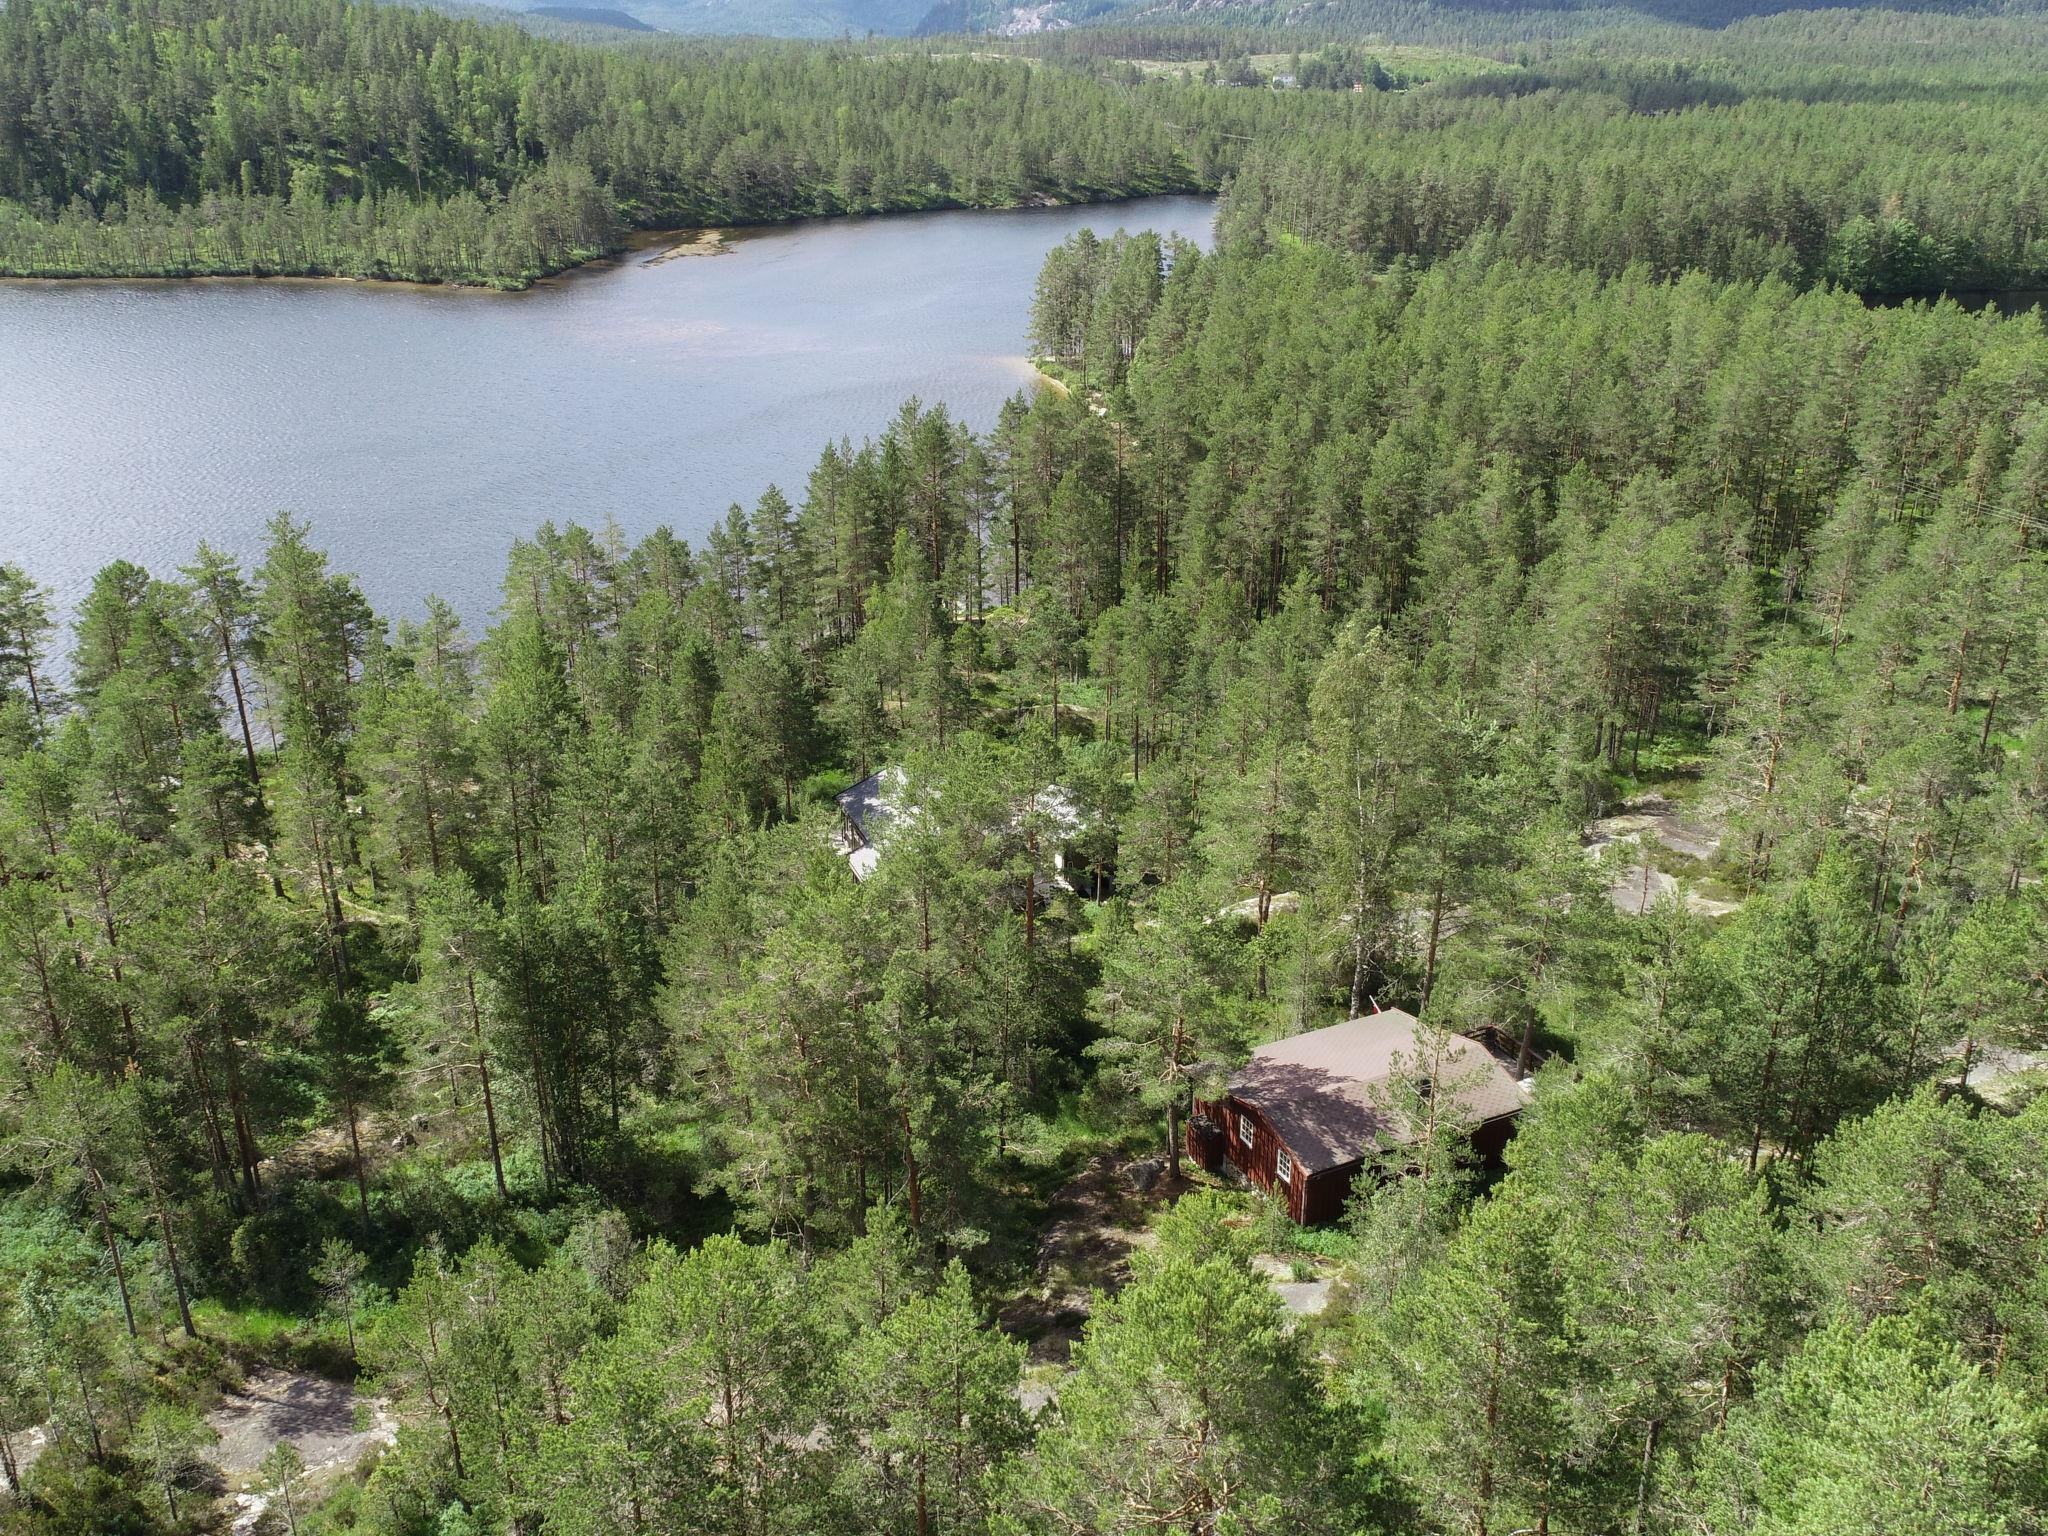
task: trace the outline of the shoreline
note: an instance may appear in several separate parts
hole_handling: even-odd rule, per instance
[[[513,297],[591,273],[662,264],[671,260],[731,253],[747,237],[808,225],[915,217],[943,213],[990,213],[1120,206],[1166,197],[1220,198],[1220,193],[1186,189],[1122,193],[1107,197],[1064,200],[1043,193],[1008,204],[949,204],[858,213],[810,214],[751,222],[627,230],[618,247],[536,277],[514,287],[481,282],[379,277],[337,273],[197,273],[0,275],[0,288],[63,285],[177,285],[224,284],[313,285],[348,284],[370,288]],[[673,247],[643,262],[632,259],[669,241]]]
[[[1027,356],[1022,360],[1025,367],[1033,377],[1037,387],[1051,389],[1063,398],[1071,397],[1073,389],[1069,383],[1044,367],[1045,359]]]
[[[629,241],[621,257],[645,250],[654,252],[642,265],[657,266],[674,260],[731,254],[734,248],[721,228],[705,228],[692,231],[668,232],[678,236],[663,247],[659,238],[642,241]]]

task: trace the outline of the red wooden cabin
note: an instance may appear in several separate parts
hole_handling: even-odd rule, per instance
[[[1445,1095],[1460,1120],[1470,1125],[1474,1149],[1484,1157],[1498,1156],[1526,1099],[1512,1071],[1477,1041],[1456,1035],[1419,1039],[1417,1019],[1402,1010],[1391,1009],[1262,1046],[1215,1101],[1197,1100],[1187,1136],[1188,1153],[1213,1172],[1226,1157],[1254,1184],[1282,1199],[1294,1220],[1308,1225],[1338,1217],[1369,1151],[1404,1144],[1415,1136],[1394,1106],[1431,1094]]]

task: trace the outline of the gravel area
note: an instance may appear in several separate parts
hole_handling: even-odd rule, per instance
[[[1268,1278],[1283,1306],[1293,1319],[1298,1320],[1320,1314],[1328,1307],[1334,1282],[1330,1277],[1297,1281],[1293,1265],[1277,1256],[1261,1254],[1252,1259],[1253,1267]]]

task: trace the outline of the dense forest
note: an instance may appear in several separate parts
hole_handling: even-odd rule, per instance
[[[358,1370],[399,1416],[396,1448],[313,1503],[289,1464],[265,1470],[274,1503],[311,1531],[653,1530],[2026,1531],[2043,1494],[2041,1264],[2048,1161],[2039,1100],[1984,1101],[1978,1069],[2042,1045],[2048,737],[2041,700],[2048,347],[2039,323],[1754,284],[1616,279],[1474,255],[1384,278],[1331,249],[1196,251],[1139,237],[1074,243],[1047,266],[1035,323],[1074,387],[1017,402],[987,439],[913,403],[877,442],[828,449],[797,503],[772,493],[703,543],[547,528],[513,555],[500,622],[474,642],[445,611],[387,624],[288,518],[253,571],[204,550],[185,571],[106,570],[59,648],[45,596],[8,573],[0,1001],[9,1034],[6,1427],[49,1426],[10,1529],[147,1528],[204,1518],[195,1400],[244,1356]],[[1522,1041],[1547,1064],[1503,1177],[1463,1164],[1451,1124],[1326,1237],[1285,1230],[1239,1193],[1182,1198],[1061,1367],[1027,1362],[1035,1213],[1092,1147],[1158,1148],[1180,1103],[1259,1040],[1342,1015],[1362,996]],[[1651,785],[1688,796],[1721,849],[1659,902],[1613,901],[1581,827]],[[922,808],[863,882],[834,848],[832,792],[886,763]],[[1340,1303],[1293,1332],[1254,1259],[1262,1248],[1337,1265]],[[1083,816],[1077,854],[1115,889],[1057,877],[1050,784]]]
[[[1024,31],[1050,35],[1061,43],[1092,49],[1104,35],[1170,30],[1183,36],[1213,39],[1255,37],[1274,48],[1299,47],[1302,39],[1448,41],[1464,45],[1532,42],[1621,31],[1638,38],[1652,29],[1696,44],[1698,29],[1720,29],[1788,11],[1809,17],[1831,11],[1872,14],[1853,4],[1790,5],[1783,0],[1553,0],[1531,5],[1512,0],[1463,0],[1456,6],[1434,5],[1425,0],[1059,0],[1049,5],[1025,6],[1001,0],[939,0],[921,19],[920,31]],[[1911,0],[1884,10],[1908,24],[1921,15],[2040,15],[2040,0],[2010,0],[1990,5],[1944,0]],[[677,0],[650,0],[649,15],[665,11]],[[744,30],[781,31],[773,22]],[[716,0],[693,0],[707,7]]]
[[[1719,277],[1835,283],[1864,293],[1891,294],[2033,286],[2048,280],[2048,234],[2040,224],[2048,167],[2037,132],[2042,101],[2021,94],[1930,100],[1917,80],[1843,99],[1825,83],[1758,92],[1706,74],[1594,67],[1531,70],[1437,89],[1423,98],[1381,95],[1365,99],[1388,105],[1341,133],[1254,149],[1231,189],[1232,218],[1242,230],[1268,225],[1384,261],[1438,259],[1488,234],[1501,254],[1587,266],[1613,276],[1637,264],[1663,276],[1698,267]]]
[[[1616,28],[1718,29],[1759,17],[1864,10],[1857,5],[1792,5],[1780,0],[1597,0],[1586,5],[1563,0],[1525,6],[1512,0],[1462,0],[1458,6],[1436,7],[1414,0],[1306,0],[1302,3],[1282,3],[1278,0],[1132,0],[1100,19],[1108,26],[1181,25],[1212,31],[1258,30],[1356,36],[1396,28],[1464,39],[1483,37],[1521,41],[1604,32]],[[1947,0],[1914,0],[1880,9],[1900,17],[1997,14],[2039,16],[2039,0],[2007,0],[2006,4],[1978,5]]]
[[[598,48],[430,13],[308,0],[100,0],[88,5],[43,0],[0,9],[0,273],[27,275],[333,274],[517,285],[617,248],[626,229],[751,223],[807,216],[1230,188],[1230,229],[1249,236],[1281,232],[1354,250],[1376,263],[1441,259],[1484,237],[1499,254],[1587,266],[1836,284],[1874,295],[2022,287],[2048,282],[2048,158],[2037,132],[2044,50],[2032,20],[1800,13],[1710,35],[1647,26],[1422,64],[1350,42],[1292,55],[1284,90],[1213,36],[1089,28],[1015,54],[656,41]],[[1141,69],[1128,54],[1198,65],[1201,71]]]
[[[103,0],[26,0],[0,9],[0,271],[17,275],[287,273],[435,279],[517,285],[616,247],[622,229],[752,223],[812,215],[1073,200],[1214,187],[1269,119],[1350,105],[1178,88],[1164,81],[1139,97],[1072,72],[1035,69],[1026,62],[753,44],[600,49],[403,8],[303,0]]]
[[[1680,64],[1552,46],[1398,90],[1130,83],[1126,56],[1051,45],[1037,63],[733,44],[590,49],[376,6],[138,4],[0,9],[0,248],[177,265],[518,279],[644,222],[957,201],[1229,180],[1217,252],[1150,235],[1077,236],[1045,263],[1031,327],[1049,381],[979,433],[923,401],[690,541],[564,522],[515,545],[491,625],[375,613],[319,531],[280,513],[251,563],[202,546],[177,570],[112,564],[67,612],[0,548],[0,1534],[632,1536],[677,1533],[1278,1536],[2030,1536],[2048,1516],[2048,333],[2040,317],[1862,295],[2040,277],[2038,45],[2013,18],[1800,14],[1734,25]],[[1417,1014],[1422,1051],[1479,1036],[1529,1073],[1528,1105],[1498,1163],[1426,1072],[1380,1107],[1414,1135],[1379,1146],[1340,1222],[1316,1229],[1183,1156],[1184,1118],[1261,1044],[1386,1006]],[[222,1396],[261,1376],[357,1402],[361,1455],[309,1467],[287,1439],[249,1449]],[[837,796],[877,772],[899,812],[859,866]],[[1362,76],[1372,43],[1309,55]]]

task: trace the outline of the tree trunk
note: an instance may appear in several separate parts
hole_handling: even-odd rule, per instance
[[[473,1039],[484,1107],[496,1188],[501,1199],[508,1198],[490,1079],[487,1050],[485,1044],[473,970],[465,972],[465,982],[470,1010]]]
[[[904,1157],[909,1224],[914,1232],[921,1229],[922,1210],[920,1169],[915,1152],[911,1120],[907,1108],[898,1107],[900,1128],[904,1139]]]
[[[1764,1107],[1775,1087],[1775,1075],[1778,1051],[1777,1036],[1782,1027],[1782,1020],[1774,1020],[1772,1045],[1767,1053],[1758,1098],[1758,1109],[1753,1119],[1753,1127],[1747,1162],[1747,1172],[1753,1176],[1757,1171],[1764,1131]]]
[[[163,1237],[167,1262],[170,1270],[183,1331],[192,1339],[198,1338],[190,1309],[187,1290],[183,1277],[170,1217],[161,1186],[152,1163],[145,1159],[145,1169]]]
[[[82,1364],[76,1370],[89,1436],[92,1442],[92,1458],[95,1463],[105,1462],[106,1452],[98,1423],[96,1409],[92,1399],[89,1381]]]
[[[93,1194],[96,1214],[114,1271],[123,1308],[127,1331],[131,1339],[139,1336],[123,1262],[111,1223],[104,1182],[89,1158],[85,1163],[89,1186]]]
[[[214,1181],[216,1188],[225,1191],[232,1183],[228,1171],[229,1157],[209,1076],[205,1070],[200,1042],[196,1034],[188,1034],[186,1044],[193,1086],[200,1105]]]
[[[450,1443],[453,1468],[458,1483],[466,1477],[460,1440],[453,1413],[450,1407],[443,1403],[441,1410]]]
[[[360,1217],[366,1244],[371,1236],[371,1221],[367,1198],[367,1184],[365,1164],[360,1140],[358,1119],[360,1107],[352,1097],[348,1103],[347,1108],[356,1183],[358,1188]]]
[[[1662,1421],[1651,1420],[1644,1439],[1639,1471],[1637,1498],[1632,1526],[1633,1536],[1644,1536],[1651,1469]]]
[[[229,1102],[234,1127],[245,1195],[253,1197],[261,1188],[259,1162],[234,1040],[225,1017],[216,1021],[228,1069]]]
[[[238,667],[234,659],[231,641],[223,632],[223,647],[247,763],[253,783],[260,784],[260,773]]]
[[[30,694],[33,711],[39,734],[44,724],[44,705],[33,661],[36,651],[25,625],[17,629],[20,652],[23,658],[26,681]]]
[[[1170,1174],[1175,1181],[1180,1177],[1179,1142],[1176,1120],[1179,1104],[1179,1088],[1176,1082],[1175,1091],[1168,1101],[1167,1112],[1167,1146]],[[1177,1014],[1170,1049],[1170,1067],[1177,1077],[1182,1068],[1186,1051],[1186,1014],[1182,1012]]]

